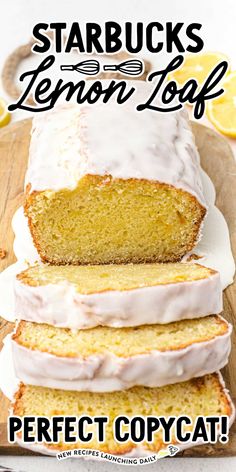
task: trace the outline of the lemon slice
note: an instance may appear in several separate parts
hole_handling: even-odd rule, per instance
[[[214,99],[208,103],[207,108],[207,115],[209,119],[216,128],[222,133],[228,136],[236,138],[236,71],[229,74],[221,83],[222,87],[225,91],[221,96]]]
[[[197,54],[193,54],[185,56],[184,62],[181,67],[177,70],[169,74],[169,78],[176,81],[181,87],[188,80],[192,78],[196,79],[199,85],[202,85],[209,74],[215,66],[219,63],[224,60],[229,63],[228,58],[224,55],[220,53],[214,52],[209,52],[207,53]],[[229,65],[227,73],[229,73],[230,66]]]
[[[7,109],[7,105],[3,99],[1,97],[0,100],[0,127],[3,127],[7,125],[10,121],[11,120],[11,116]]]

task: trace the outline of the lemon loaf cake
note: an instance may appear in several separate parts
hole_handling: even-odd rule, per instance
[[[97,104],[93,106],[70,104],[60,106],[33,120],[28,169],[26,176],[26,194],[25,211],[33,239],[42,260],[56,264],[88,264],[140,262],[171,262],[180,260],[182,256],[192,249],[199,237],[200,229],[206,210],[200,175],[200,161],[186,112],[160,114],[149,111],[137,112],[133,102],[128,101],[121,106],[112,101],[105,104]],[[150,95],[153,86],[141,81],[135,81],[137,99],[140,104]]]
[[[137,446],[134,442],[118,443],[113,437],[113,423],[116,417],[122,415],[131,418],[135,416],[144,417],[148,416],[163,417],[188,415],[191,419],[193,424],[199,415],[218,417],[224,415],[228,415],[230,427],[234,419],[234,408],[225,388],[221,377],[216,374],[212,374],[204,377],[193,379],[189,381],[159,388],[136,387],[122,392],[98,393],[65,391],[25,385],[21,385],[15,397],[15,402],[13,408],[13,414],[20,417],[29,416],[45,416],[50,418],[56,415],[78,417],[82,415],[97,416],[109,416],[109,422],[106,426],[106,440],[102,443],[98,442],[96,436],[88,443],[64,443],[60,440],[58,444],[42,444],[35,446],[23,443],[19,437],[20,444],[26,447],[37,450],[42,453],[54,455],[59,451],[80,448],[87,448],[115,454],[136,456],[150,454],[158,451],[168,445],[163,443],[161,431],[155,432],[153,443],[142,442]],[[170,443],[178,445],[172,429]],[[188,442],[186,445],[181,444],[181,448],[193,446]],[[92,426],[88,426],[87,431],[91,431]],[[193,426],[187,426],[190,431]],[[123,431],[128,430],[124,426]]]
[[[100,325],[114,327],[136,326],[143,324],[166,323],[183,319],[200,317],[222,312],[222,293],[219,273],[198,264],[188,263],[158,263],[154,264],[139,264],[87,266],[52,266],[45,264],[33,266],[18,275],[15,284],[15,313],[17,318],[40,323],[46,323],[59,327],[83,329]]]
[[[98,327],[86,330],[74,331],[62,328],[56,328],[52,326],[21,321],[18,326],[11,342],[16,375],[18,379],[28,384],[71,390],[110,391],[125,389],[138,385],[154,387],[186,380],[213,372],[222,368],[227,362],[230,350],[230,344],[231,326],[221,317],[212,315],[201,319],[187,320],[164,325],[148,325],[132,328],[116,328]]]

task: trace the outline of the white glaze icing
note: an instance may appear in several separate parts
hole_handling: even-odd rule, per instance
[[[16,275],[27,268],[28,264],[22,260],[21,260],[7,267],[4,271],[0,273],[0,294],[1,292],[0,301],[0,308],[1,316],[8,321],[13,322],[15,321],[15,300],[14,293],[15,279]]]
[[[183,349],[168,351],[152,351],[148,353],[126,357],[120,357],[108,352],[98,355],[93,355],[86,357],[61,357],[37,350],[28,349],[8,336],[5,341],[5,350],[12,349],[14,367],[17,378],[27,384],[66,390],[78,390],[100,392],[121,390],[130,388],[137,385],[142,385],[150,387],[160,387],[165,385],[184,381],[210,373],[220,369],[226,365],[230,351],[231,344],[230,339],[232,327],[228,324],[228,330],[224,335],[218,336],[209,341],[194,343]]]
[[[224,289],[233,282],[235,271],[235,263],[231,249],[230,237],[227,224],[222,214],[218,208],[214,206],[211,206],[204,221],[204,229],[202,238],[192,252],[201,258],[196,261],[205,266],[216,270],[220,273],[222,289]],[[183,259],[184,262],[185,257]]]
[[[112,101],[105,104],[97,104],[92,106],[73,104],[61,105],[33,119],[28,169],[26,175],[26,184],[31,183],[31,191],[56,191],[66,188],[73,190],[81,178],[88,174],[105,176],[110,175],[114,178],[127,179],[131,178],[151,180],[169,184],[193,194],[201,204],[206,207],[200,175],[200,160],[189,123],[187,112],[183,110],[173,113],[158,113],[148,110],[140,112],[136,111],[136,104],[145,102],[151,93],[154,86],[143,81],[134,81],[127,84],[135,87],[136,91],[133,98],[121,106]]]
[[[49,449],[46,445],[39,444],[35,445],[26,444],[17,436],[17,443],[22,447],[41,454],[51,456],[56,456],[58,452],[62,452],[62,451],[54,449],[53,450]],[[228,400],[231,411],[229,418],[229,427],[230,429],[235,420],[235,407],[229,395],[229,393],[225,386],[225,383],[220,372],[218,371],[219,381],[223,389],[224,394]],[[135,458],[144,457],[148,456],[154,453],[153,451],[149,451],[141,445],[134,447],[131,451],[123,455],[123,457],[131,457]],[[202,445],[204,444],[202,439],[200,439],[194,443],[190,442],[183,444],[176,444],[179,448],[180,451],[193,447]],[[90,456],[92,457],[81,456],[81,459],[86,460],[98,460],[94,457]]]
[[[137,326],[143,324],[168,323],[174,321],[193,318],[219,313],[223,310],[221,285],[219,273],[215,273],[207,278],[190,282],[173,283],[120,291],[111,290],[87,295],[78,293],[75,286],[66,281],[59,283],[33,287],[16,280],[15,285],[15,314],[16,318],[39,323],[46,323],[59,327],[69,327],[73,329],[85,329],[101,325],[113,327]]]
[[[15,393],[16,393],[19,387],[19,380],[16,376],[13,360],[11,345],[11,334],[9,334],[4,338],[3,346],[0,352],[0,373],[1,371],[0,380],[0,389],[7,398],[11,401],[13,401]]]

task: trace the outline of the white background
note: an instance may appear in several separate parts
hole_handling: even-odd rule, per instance
[[[198,22],[203,24],[201,32],[205,45],[203,49],[219,51],[228,55],[231,61],[232,68],[236,70],[236,0],[115,0],[21,0],[0,0],[0,71],[6,57],[13,49],[29,40],[33,26],[40,21],[51,22],[61,21],[66,22],[78,21],[82,23],[94,21],[102,24],[106,21],[113,20],[122,23],[126,21],[142,21],[147,23],[153,21],[165,22],[170,21],[179,21],[187,23]],[[71,472],[77,470],[89,472],[96,468],[96,472],[120,471],[121,467],[103,463],[67,461],[59,463],[53,458],[8,457],[0,456],[0,465],[5,465],[22,471],[41,472],[45,469],[49,472],[64,471]],[[206,471],[211,472],[234,472],[236,465],[236,458],[220,459],[166,459],[155,464],[147,466],[150,472],[155,470],[173,472],[183,471],[190,472]],[[160,66],[166,61],[166,57],[162,54],[150,58],[156,66]],[[18,112],[14,115],[13,120],[20,119],[25,116],[22,112]],[[6,96],[0,84],[0,96]],[[144,469],[138,467],[139,471]]]

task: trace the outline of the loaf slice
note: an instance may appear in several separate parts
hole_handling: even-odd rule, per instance
[[[158,262],[179,261],[196,243],[200,234],[200,227],[207,209],[202,191],[199,158],[186,112],[159,114],[147,110],[140,113],[128,102],[121,106],[111,102],[90,107],[74,105],[57,107],[43,116],[34,118],[26,180],[26,194],[25,211],[33,239],[42,260],[55,264],[86,264]],[[151,91],[150,84],[134,81],[142,102]]]
[[[92,329],[76,331],[45,325],[21,321],[12,339],[13,360],[17,377],[24,383],[49,387],[74,390],[107,391],[126,389],[138,385],[154,387],[186,380],[213,372],[222,368],[227,362],[230,350],[230,342],[231,326],[222,318],[218,316],[210,316],[197,320],[189,320],[163,325],[149,325],[132,328],[124,328],[120,329],[103,327],[97,327]]]
[[[214,416],[229,415],[231,425],[234,417],[234,409],[221,380],[217,374],[214,374],[173,385],[159,388],[136,387],[124,392],[102,393],[75,392],[22,385],[16,395],[13,410],[13,414],[21,417],[34,415],[51,417],[55,415],[64,416],[78,416],[82,415],[97,416],[109,416],[109,422],[106,428],[106,441],[100,445],[95,439],[86,444],[77,443],[72,445],[61,442],[51,445],[41,444],[38,451],[47,454],[56,454],[58,451],[77,448],[88,448],[115,454],[123,454],[144,455],[148,453],[157,452],[164,447],[166,447],[159,432],[155,433],[155,440],[151,443],[140,443],[137,450],[133,442],[120,444],[114,440],[112,428],[114,419],[119,415],[131,417],[136,416],[162,416],[166,417],[188,415],[194,421],[199,415]],[[172,434],[170,443],[175,444],[176,440]],[[188,442],[185,447],[192,446]],[[25,444],[25,447],[32,447]]]
[[[17,318],[40,323],[47,323],[55,326],[81,329],[94,327],[100,325],[114,327],[136,326],[143,324],[166,323],[182,319],[202,317],[214,313],[220,313],[222,309],[222,293],[219,273],[198,264],[188,263],[172,263],[158,264],[139,264],[88,266],[52,266],[45,264],[33,266],[18,275],[15,286],[15,313]]]

